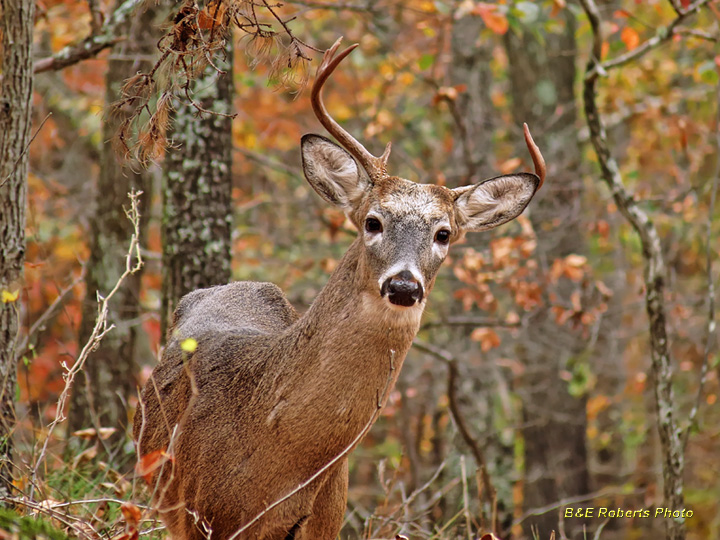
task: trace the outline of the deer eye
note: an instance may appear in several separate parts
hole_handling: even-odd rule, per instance
[[[377,219],[372,217],[368,217],[365,222],[365,230],[370,233],[377,233],[382,232],[383,228],[381,222]]]
[[[435,235],[435,241],[440,244],[444,244],[442,245],[448,244],[450,237],[450,231],[443,229],[438,231],[437,231]]]

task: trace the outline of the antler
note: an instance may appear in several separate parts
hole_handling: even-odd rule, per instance
[[[324,84],[334,71],[340,62],[352,52],[359,44],[352,45],[336,56],[334,56],[342,40],[342,36],[324,54],[323,60],[317,71],[311,94],[311,101],[313,109],[318,119],[328,132],[336,138],[340,143],[361,165],[373,181],[386,176],[386,168],[391,149],[391,143],[388,143],[384,152],[380,157],[374,156],[358,141],[332,118],[327,111],[323,102],[321,92]]]
[[[540,178],[540,182],[537,188],[538,190],[543,185],[546,174],[546,168],[545,161],[538,147],[535,143],[531,135],[527,124],[524,122],[524,134],[526,143],[534,164],[535,170],[535,174]]]

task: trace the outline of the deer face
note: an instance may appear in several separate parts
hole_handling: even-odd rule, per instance
[[[351,218],[360,232],[365,249],[364,254],[365,265],[376,288],[375,292],[394,306],[409,307],[422,303],[431,288],[440,265],[447,254],[449,243],[458,229],[452,210],[453,201],[448,190],[430,185],[421,185],[394,177],[389,177],[375,183],[357,209],[351,210]]]
[[[536,175],[527,173],[502,176],[473,185],[451,190],[440,186],[419,184],[396,177],[383,176],[373,179],[360,168],[350,154],[324,137],[306,134],[302,141],[303,168],[308,181],[322,198],[345,211],[359,231],[364,248],[360,262],[364,273],[364,288],[370,295],[384,300],[391,308],[402,309],[422,306],[451,244],[466,231],[488,230],[513,219],[522,212],[534,194],[540,182]]]
[[[421,312],[427,294],[432,287],[439,267],[446,256],[449,244],[459,238],[463,232],[488,230],[513,219],[522,212],[544,179],[545,165],[541,154],[525,125],[525,138],[538,174],[523,173],[497,177],[473,185],[451,190],[441,186],[421,185],[386,174],[386,167],[391,147],[389,143],[381,157],[374,156],[328,114],[322,99],[322,87],[337,66],[357,45],[352,46],[336,55],[341,39],[324,53],[311,93],[311,102],[318,120],[341,143],[342,147],[319,135],[305,135],[302,140],[303,167],[306,178],[319,195],[332,204],[344,210],[359,230],[364,248],[359,261],[364,291],[372,298],[381,298],[387,307],[406,310],[416,308],[416,314]]]

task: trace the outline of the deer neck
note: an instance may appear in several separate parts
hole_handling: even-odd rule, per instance
[[[307,400],[322,399],[327,409],[346,418],[346,427],[355,424],[358,431],[371,415],[381,397],[386,398],[398,375],[404,359],[418,330],[424,303],[413,308],[395,309],[379,296],[363,262],[363,242],[358,239],[352,245],[309,310],[282,336],[287,353],[283,362],[290,387],[296,387],[307,394]]]
[[[407,352],[419,328],[424,302],[412,308],[395,308],[378,294],[376,281],[370,275],[363,258],[364,246],[358,238],[351,246],[310,308],[298,322],[296,330],[311,340],[317,340],[327,347],[340,346],[336,351],[345,351],[348,346],[358,347],[365,352],[394,350],[398,354]]]

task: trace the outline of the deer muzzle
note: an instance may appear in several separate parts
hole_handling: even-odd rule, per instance
[[[411,272],[407,270],[403,270],[397,274],[386,279],[383,283],[381,289],[381,296],[386,296],[392,304],[405,307],[410,307],[422,301],[424,295],[424,291],[422,286],[415,278]]]

